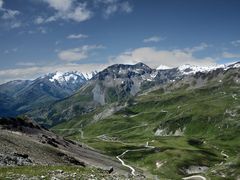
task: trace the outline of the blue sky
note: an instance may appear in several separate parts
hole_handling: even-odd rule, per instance
[[[132,64],[141,61],[154,68],[162,64],[173,67],[183,64],[191,64],[204,66],[231,62],[236,61],[240,58],[240,25],[239,21],[240,15],[240,0],[0,0],[0,75],[1,79],[0,82],[4,82],[15,79],[31,79],[48,72],[77,70],[83,72],[89,72],[93,70],[100,70],[109,65],[116,63],[125,63]]]

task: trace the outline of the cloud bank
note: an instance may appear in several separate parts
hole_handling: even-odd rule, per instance
[[[158,67],[160,65],[164,65],[172,67],[176,67],[185,64],[198,65],[202,66],[215,65],[217,60],[211,57],[198,58],[194,56],[194,52],[196,52],[204,49],[208,46],[204,44],[191,48],[180,49],[168,50],[158,50],[157,48],[153,47],[144,47],[138,48],[128,51],[126,51],[118,55],[119,56],[112,57],[108,60],[112,63],[119,63],[134,64],[138,62],[142,62],[154,68]]]
[[[10,81],[15,80],[23,80],[23,79],[27,80],[31,80],[48,73],[58,71],[62,72],[73,71],[78,71],[83,73],[87,73],[92,72],[93,69],[99,71],[105,68],[106,66],[106,64],[80,64],[68,63],[70,64],[58,65],[40,66],[36,66],[24,68],[9,69],[5,70],[0,70],[0,75],[1,79],[0,80],[0,84]]]
[[[5,26],[12,29],[17,28],[22,26],[22,25],[21,21],[17,19],[17,15],[18,16],[21,14],[20,11],[16,10],[9,9],[4,7],[4,1],[2,0],[0,0],[0,18],[5,21]]]
[[[88,58],[92,51],[98,49],[100,49],[105,48],[101,45],[84,45],[84,46],[76,48],[64,50],[59,52],[58,55],[59,58],[64,61],[78,61]]]
[[[145,43],[154,42],[158,42],[164,40],[165,38],[157,36],[151,36],[153,37],[146,38],[142,41]]]
[[[42,0],[43,2],[48,4],[48,5],[51,9],[55,10],[55,14],[46,18],[40,16],[36,17],[36,18],[34,21],[35,24],[40,24],[52,22],[56,21],[60,19],[67,20],[71,20],[77,22],[82,22],[87,20],[90,19],[93,13],[87,8],[87,3],[79,3],[73,0]]]
[[[71,35],[67,36],[67,39],[83,39],[89,37],[87,35],[83,34],[69,34]]]

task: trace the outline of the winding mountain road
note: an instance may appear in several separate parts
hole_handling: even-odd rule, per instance
[[[135,170],[132,166],[125,164],[125,162],[119,157],[123,156],[128,152],[130,151],[128,150],[125,151],[121,154],[115,157],[121,162],[122,165],[130,169],[131,170],[131,174],[134,176],[136,176],[135,171]]]
[[[206,180],[206,178],[200,175],[195,175],[191,176],[182,178],[184,180]]]
[[[229,157],[226,153],[223,152],[225,151],[221,151],[221,155],[226,158],[230,158]]]
[[[148,143],[148,141],[145,146],[145,148],[138,149],[131,150],[127,150],[125,151],[121,154],[115,157],[121,162],[122,165],[130,169],[131,170],[131,174],[134,176],[136,176],[136,172],[135,174],[136,170],[131,166],[126,164],[123,160],[124,159],[119,158],[122,157],[128,152],[132,152],[141,151],[147,150],[146,148],[150,148],[151,149],[156,148],[153,146],[149,146]]]

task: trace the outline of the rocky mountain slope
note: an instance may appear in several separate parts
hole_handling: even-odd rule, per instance
[[[13,81],[0,85],[0,116],[15,116],[22,113],[32,110],[53,102],[64,98],[71,95],[83,85],[85,84],[88,79],[86,79],[92,76],[88,75],[84,75],[80,73],[76,72],[68,72],[64,73],[58,72],[54,72],[56,73],[51,73],[31,81],[29,80],[21,80]]]
[[[123,65],[119,64],[113,65],[98,73],[90,80],[83,86],[73,95],[48,106],[48,107],[29,112],[28,115],[34,118],[39,122],[46,123],[51,125],[56,124],[63,121],[68,120],[79,115],[86,114],[92,111],[110,104],[115,103],[119,104],[124,103],[131,97],[135,96],[142,88],[142,83],[154,80],[157,72],[146,65],[142,63],[139,63],[135,65]],[[145,86],[153,86],[148,84]]]
[[[75,166],[79,168],[84,167],[89,168],[93,167],[97,168],[106,174],[113,173],[120,175],[127,176],[128,174],[128,169],[125,168],[116,160],[107,156],[103,155],[96,151],[85,146],[85,145],[69,140],[57,135],[50,131],[41,127],[35,123],[28,119],[24,118],[0,118],[0,167],[11,166],[28,166],[32,165],[41,167],[46,166]],[[0,168],[0,173],[2,169]]]

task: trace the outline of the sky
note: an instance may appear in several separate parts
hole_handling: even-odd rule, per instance
[[[18,79],[32,79],[47,73],[58,71],[79,71],[84,73],[96,70],[99,71],[108,66],[116,63],[121,64],[134,64],[138,62],[142,62],[153,68],[163,65],[174,67],[187,64],[206,66],[234,62],[240,60],[240,0],[235,0],[0,0],[0,83]]]

